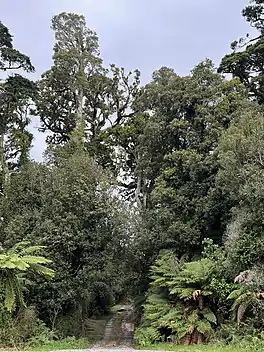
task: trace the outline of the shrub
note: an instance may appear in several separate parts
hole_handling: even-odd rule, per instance
[[[41,320],[38,319],[34,309],[32,308],[28,308],[21,311],[15,315],[8,312],[4,309],[0,309],[0,344],[1,346],[21,348],[25,346],[35,346],[44,344],[51,340],[54,336]]]

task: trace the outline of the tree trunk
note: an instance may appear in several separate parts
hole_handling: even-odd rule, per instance
[[[184,338],[184,340],[183,344],[186,345],[190,345],[191,343],[192,338],[192,334],[188,333],[187,333]]]
[[[143,197],[142,206],[145,210],[147,207],[147,182],[146,178],[144,178],[143,183]]]
[[[138,209],[141,209],[142,207],[142,203],[140,198],[141,192],[141,186],[142,180],[141,175],[138,175],[137,178],[137,186],[135,192],[135,199]]]
[[[204,300],[202,296],[203,295],[199,295],[198,300],[199,305],[199,309],[202,311],[204,308]]]
[[[203,344],[203,338],[204,340],[203,335],[203,334],[199,332],[198,331],[197,342],[198,346],[199,345]]]
[[[238,308],[237,313],[237,323],[239,326],[242,320],[246,310],[246,306],[242,303]]]
[[[77,96],[77,126],[82,120],[83,122],[83,103],[84,95],[83,90],[81,87],[78,91]]]
[[[76,145],[77,149],[84,149],[85,137],[85,119],[83,111],[84,99],[84,92],[82,80],[80,81],[77,80],[81,78],[76,77],[76,83],[75,81],[76,87],[75,86],[76,100],[76,127],[72,137],[74,138],[74,141]],[[85,75],[84,64],[83,60],[82,53],[80,54],[79,63],[79,75],[82,79]]]
[[[4,190],[6,185],[9,178],[9,171],[6,162],[5,158],[4,143],[4,134],[1,134],[0,137],[0,175],[1,179],[0,183],[1,191],[4,195]]]

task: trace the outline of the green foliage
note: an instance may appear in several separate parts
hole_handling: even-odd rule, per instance
[[[201,252],[203,238],[210,238],[220,243],[224,232],[230,209],[229,200],[215,182],[219,165],[217,155],[215,151],[222,133],[227,129],[232,119],[236,118],[245,95],[245,90],[238,80],[225,81],[215,70],[212,61],[208,60],[197,65],[188,77],[180,77],[172,70],[163,68],[153,74],[153,81],[146,86],[141,97],[141,103],[147,111],[151,109],[151,115],[149,119],[145,119],[145,126],[141,127],[140,143],[134,147],[142,153],[142,160],[135,172],[137,181],[141,171],[141,182],[140,195],[141,199],[147,198],[146,208],[142,214],[144,229],[140,228],[137,240],[146,257],[151,263],[161,249],[174,249],[178,256],[186,255],[191,257],[195,253]],[[139,122],[135,121],[136,127],[140,127]]]
[[[223,58],[219,68],[219,72],[226,73],[231,73],[234,77],[238,77],[243,84],[248,88],[249,96],[252,97],[262,105],[264,101],[263,59],[264,45],[264,40],[263,36],[264,32],[264,24],[263,19],[264,9],[262,0],[252,0],[249,5],[246,6],[242,12],[243,16],[249,24],[259,32],[259,35],[250,39],[248,34],[246,38],[242,38],[232,43],[231,46],[233,53],[227,55]]]
[[[235,274],[249,268],[262,262],[263,254],[262,238],[263,230],[262,218],[263,200],[263,188],[260,181],[263,176],[263,167],[262,165],[264,120],[262,111],[257,106],[249,105],[241,114],[240,119],[234,122],[225,134],[224,134],[219,147],[219,160],[221,165],[221,169],[218,174],[218,183],[225,191],[228,197],[232,200],[234,206],[231,222],[227,228],[226,237],[226,246],[231,265],[235,270]]]
[[[14,310],[16,305],[16,301],[18,301],[20,305],[24,305],[23,291],[26,281],[26,275],[31,273],[40,275],[48,279],[52,278],[54,275],[54,271],[46,266],[46,265],[51,263],[51,261],[43,257],[35,255],[44,247],[38,246],[31,247],[26,243],[20,243],[9,249],[11,250],[3,251],[0,255],[0,284],[4,292],[5,299],[4,304],[8,311]]]
[[[34,346],[43,344],[53,339],[53,335],[43,322],[39,320],[34,309],[31,307],[19,311],[16,315],[12,314],[1,308],[0,311],[0,342],[1,346],[8,347],[23,348],[26,346]]]
[[[223,296],[223,291],[219,289],[220,285],[215,284],[218,280],[219,273],[218,268],[224,262],[224,257],[219,256],[218,260],[208,258],[215,255],[212,248],[220,254],[220,249],[212,245],[208,240],[204,252],[207,257],[187,263],[182,260],[178,261],[173,253],[169,251],[162,253],[151,268],[151,287],[144,308],[144,315],[143,326],[155,328],[158,331],[163,339],[171,339],[176,342],[184,342],[185,344],[200,343],[212,336],[215,328],[217,327],[219,318],[217,307]],[[230,293],[231,287],[227,282],[222,282],[224,289]]]
[[[35,70],[31,63],[29,57],[21,53],[13,47],[13,41],[12,37],[9,32],[8,28],[0,21],[0,70],[7,71],[5,70],[17,69],[21,68],[26,71],[31,72]]]
[[[0,103],[1,107],[0,116],[0,192],[3,193],[6,181],[8,182],[10,171],[17,168],[20,165],[28,161],[31,144],[33,137],[32,133],[28,129],[30,122],[29,111],[31,100],[36,92],[35,85],[32,81],[16,73],[16,70],[21,69],[28,72],[33,72],[34,68],[31,63],[29,57],[21,53],[13,47],[13,40],[8,29],[0,21],[0,73],[5,72],[9,73],[15,70],[13,75],[4,75],[4,80],[1,76],[0,87]]]
[[[143,347],[149,346],[156,342],[160,340],[160,335],[158,331],[155,328],[151,327],[141,327],[141,328],[136,329],[134,337],[138,344]]]
[[[106,167],[116,168],[118,162],[115,157],[115,151],[107,137],[107,131],[121,124],[134,114],[130,110],[139,90],[139,71],[130,72],[127,74],[123,68],[119,68],[112,64],[109,69],[104,68],[99,53],[99,46],[97,34],[86,26],[86,22],[84,16],[71,13],[62,13],[52,18],[52,27],[55,37],[53,64],[51,68],[43,74],[38,84],[39,93],[35,100],[36,104],[35,114],[40,117],[43,131],[48,131],[47,142],[53,144],[63,144],[74,137],[73,131],[76,127],[81,128],[82,140],[82,147],[102,165]]]
[[[50,156],[50,163],[46,165],[29,164],[22,169],[19,175],[14,175],[7,193],[2,225],[2,237],[6,246],[10,246],[18,241],[28,240],[42,246],[46,246],[46,251],[56,270],[56,275],[52,281],[48,282],[40,279],[31,287],[30,294],[28,298],[31,303],[36,305],[40,315],[50,327],[55,326],[59,317],[74,310],[79,312],[78,318],[81,322],[86,316],[105,314],[115,299],[122,294],[129,282],[130,278],[125,276],[124,272],[128,265],[130,239],[130,227],[127,209],[114,194],[114,185],[111,180],[111,176],[103,171],[90,157],[83,153],[68,154],[67,148]]]
[[[66,350],[70,350],[75,349],[73,350],[86,349],[89,345],[89,341],[85,338],[81,338],[77,339],[74,337],[67,337],[67,338],[59,340],[49,341],[43,344],[37,344],[32,347],[31,350],[38,351],[45,351]]]

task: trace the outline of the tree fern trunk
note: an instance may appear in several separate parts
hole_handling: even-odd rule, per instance
[[[199,345],[203,344],[204,337],[202,333],[198,332],[197,338],[198,336],[197,340],[197,344]]]
[[[191,343],[192,338],[192,334],[187,333],[184,338],[183,344],[186,345],[190,345]]]

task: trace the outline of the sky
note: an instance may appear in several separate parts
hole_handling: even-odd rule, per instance
[[[247,0],[44,0],[0,0],[1,6],[0,20],[7,26],[14,37],[14,47],[30,56],[32,62],[36,69],[36,73],[32,75],[32,79],[38,78],[43,71],[48,70],[52,63],[53,32],[50,28],[51,18],[55,15],[62,12],[72,12],[85,15],[88,27],[96,31],[99,37],[101,55],[106,66],[110,63],[114,63],[118,66],[123,67],[127,70],[140,69],[143,85],[150,79],[153,71],[163,66],[173,67],[179,75],[186,75],[198,63],[206,58],[210,58],[218,65],[222,57],[229,52],[230,43],[249,32],[250,28],[241,15],[241,11],[246,4]],[[38,124],[36,119],[31,126],[35,137],[31,155],[35,160],[41,160],[41,156],[45,147],[44,135],[38,132],[37,128]]]

